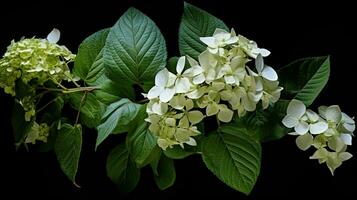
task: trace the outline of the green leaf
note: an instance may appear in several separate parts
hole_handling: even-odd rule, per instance
[[[199,54],[206,50],[207,46],[200,41],[200,37],[212,36],[217,27],[218,28],[228,30],[228,29],[224,22],[205,11],[192,5],[188,3],[185,3],[184,8],[184,12],[182,17],[180,26],[179,31],[179,49],[181,55],[188,55],[193,58],[197,60]]]
[[[82,130],[80,125],[73,126],[69,124],[63,124],[58,132],[57,138],[55,144],[55,152],[58,161],[62,170],[71,181],[75,184],[75,178],[78,168],[79,160],[81,151],[82,143]]]
[[[80,46],[74,63],[74,67],[73,71],[75,75],[79,76],[82,79],[89,85],[98,85],[108,78],[105,77],[105,70],[103,60],[103,48],[105,44],[106,40],[108,34],[110,29],[106,28],[95,33],[90,36],[83,41]]]
[[[24,115],[25,117],[25,112],[23,108],[19,103],[15,102],[14,105],[12,112],[11,121],[13,129],[15,146],[17,150],[22,144],[23,144],[27,135],[31,129],[34,123],[34,120],[28,121],[30,122],[25,121]]]
[[[173,160],[165,156],[161,156],[161,157],[158,164],[158,175],[154,175],[154,179],[156,183],[160,190],[164,190],[170,187],[174,184],[176,178],[176,174]]]
[[[172,159],[182,159],[187,157],[196,153],[196,147],[186,146],[185,149],[183,149],[177,145],[172,148],[168,148],[164,151],[163,152],[166,156]]]
[[[129,153],[125,145],[126,144],[120,144],[111,151],[107,159],[106,170],[107,168],[107,176],[116,184],[118,189],[123,192],[129,192],[133,190],[136,186],[138,183],[140,179],[140,171],[136,166],[134,162],[130,159]]]
[[[105,120],[102,124],[97,127],[98,133],[98,135],[96,143],[96,148],[112,133],[123,133],[128,131],[128,125],[136,116],[140,107],[140,104],[133,103],[128,99],[124,98],[108,106],[106,111],[105,112],[102,117],[103,120]]]
[[[129,84],[119,84],[108,79],[100,85],[100,89],[94,91],[94,93],[98,101],[99,101],[106,105],[110,105],[110,104],[120,100],[122,98],[127,98],[131,100],[135,100],[135,93],[133,89],[133,86]]]
[[[267,109],[263,109],[259,106],[254,112],[250,112],[245,116],[237,120],[234,123],[235,126],[247,129],[249,134],[253,138],[262,142],[265,142],[280,139],[288,133],[288,129],[283,126],[281,121],[286,114],[286,110],[288,101],[284,100],[280,100],[275,103]]]
[[[129,147],[131,155],[133,159],[137,164],[140,167],[144,166],[150,163],[151,161],[149,158],[152,153],[157,146],[156,144],[157,138],[148,130],[148,126],[145,122],[140,125],[139,125],[135,131],[129,133],[128,136]]]
[[[211,133],[206,139],[202,141],[202,152],[203,160],[209,170],[213,172],[219,179],[234,189],[246,194],[250,193],[255,184],[260,171],[261,147],[259,143],[251,138],[245,129],[238,128],[233,126],[226,125],[219,129],[218,133]]]
[[[107,76],[114,82],[121,84],[137,84],[143,87],[148,88],[154,84],[154,78],[158,71],[159,71],[165,67],[167,55],[165,41],[159,29],[152,20],[139,11],[133,8],[129,8],[111,29],[106,40],[106,45],[104,53],[104,61],[107,68]]]
[[[290,99],[294,98],[303,101],[306,106],[310,106],[322,90],[326,84],[329,78],[330,70],[330,63],[328,55],[323,57],[317,57],[305,58],[297,60],[280,69],[279,72],[279,76],[280,84],[285,88],[282,92],[283,98]]]
[[[37,119],[41,118],[40,119],[39,122],[42,123],[52,124],[54,122],[60,119],[61,118],[61,114],[64,104],[64,100],[62,97],[58,96],[57,96],[53,102],[47,106],[46,107],[41,113],[43,113],[40,117],[37,114]]]
[[[90,128],[93,128],[99,125],[101,121],[101,117],[104,111],[105,107],[104,105],[99,102],[94,94],[90,93],[78,92],[74,92],[76,93],[72,93],[68,94],[70,98],[70,103],[73,108],[77,110],[80,108],[80,115],[81,123]],[[84,98],[83,100],[82,102],[82,98]]]

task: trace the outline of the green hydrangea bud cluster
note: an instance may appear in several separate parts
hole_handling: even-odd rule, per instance
[[[247,111],[254,111],[261,99],[263,109],[266,109],[270,103],[275,103],[280,97],[280,93],[283,87],[279,87],[278,76],[274,69],[264,64],[263,57],[267,56],[271,53],[267,49],[258,48],[256,43],[240,35],[237,36],[233,29],[229,32],[217,28],[212,37],[200,37],[201,41],[207,45],[207,49],[198,56],[198,62],[189,56],[179,58],[176,68],[176,75],[164,69],[157,74],[155,78],[155,86],[149,90],[147,97],[150,101],[147,107],[147,112],[149,116],[147,120],[150,124],[150,131],[154,134],[158,136],[158,145],[165,150],[167,148],[177,144],[183,146],[183,144],[196,145],[196,141],[191,137],[200,134],[195,125],[201,121],[206,116],[216,116],[219,121],[227,123],[231,121],[236,111],[239,117],[244,116]],[[247,64],[254,58],[256,71],[251,70]],[[190,67],[184,70],[187,57]],[[199,110],[206,110],[204,114]]]
[[[44,142],[47,142],[47,138],[49,135],[49,130],[50,130],[49,126],[45,123],[37,124],[39,123],[34,122],[34,123],[25,140],[25,143],[30,143],[35,144],[36,142],[36,140]]]
[[[292,100],[289,104],[287,110],[287,114],[282,121],[285,126],[289,128],[294,128],[294,132],[288,134],[293,135],[299,135],[296,139],[296,143],[299,148],[304,151],[308,149],[312,146],[316,149],[315,153],[309,159],[317,159],[320,164],[326,163],[332,174],[334,174],[335,169],[342,165],[342,162],[351,158],[353,155],[346,151],[348,145],[352,145],[352,138],[355,127],[355,123],[353,119],[340,110],[339,106],[335,105],[327,107],[328,106],[320,106],[318,109],[318,114],[311,110],[306,108],[306,106],[300,100]]]
[[[30,38],[32,39],[23,39],[17,42],[12,41],[10,45],[8,46],[7,51],[0,61],[0,87],[4,88],[5,92],[14,96],[15,94],[15,89],[16,81],[20,79],[27,84],[41,85],[49,80],[53,80],[59,82],[64,79],[67,79],[70,75],[70,71],[67,65],[68,62],[72,62],[75,57],[65,46],[61,46],[45,39]]]
[[[27,85],[30,89],[25,96],[21,95],[19,102],[25,110],[25,120],[30,121],[31,117],[35,115],[36,87],[41,86],[46,82],[50,80],[57,84],[58,84],[63,80],[73,79],[68,66],[68,63],[74,61],[75,55],[70,52],[65,46],[61,46],[55,43],[59,40],[60,32],[55,28],[47,37],[47,39],[29,38],[31,39],[22,39],[18,42],[12,41],[2,59],[0,59],[0,87],[4,88],[5,92],[13,96],[17,95],[15,89],[19,81]]]

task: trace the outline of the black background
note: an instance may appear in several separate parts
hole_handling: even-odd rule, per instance
[[[231,196],[237,199],[260,199],[267,196],[277,197],[282,196],[290,198],[303,197],[307,198],[314,197],[350,196],[356,193],[356,158],[352,158],[337,170],[333,178],[325,165],[319,165],[317,161],[308,159],[313,151],[301,152],[295,145],[293,136],[288,136],[280,140],[263,144],[263,157],[260,177],[251,195],[247,197],[231,189],[222,183],[205,168],[199,156],[193,156],[186,159],[176,161],[177,179],[173,187],[165,191],[160,191],[156,187],[149,168],[142,169],[142,178],[136,190],[128,195],[119,194],[105,174],[105,161],[108,150],[121,139],[114,138],[95,154],[94,149],[95,133],[91,130],[84,135],[84,147],[77,179],[82,188],[77,190],[61,172],[54,155],[50,153],[14,152],[10,120],[10,111],[12,104],[12,98],[2,93],[0,107],[2,119],[0,133],[1,151],[0,194],[16,197],[25,196],[39,198],[80,198],[103,197],[103,199],[136,198],[147,198],[162,199],[203,197],[224,198]],[[273,53],[265,61],[276,69],[300,57],[331,55],[331,75],[329,83],[312,106],[314,110],[320,105],[340,104],[342,110],[352,116],[356,116],[355,97],[356,76],[354,72],[356,67],[356,11],[353,6],[342,1],[330,3],[326,2],[313,4],[309,2],[298,1],[294,2],[290,1],[275,3],[242,0],[188,1],[222,19],[230,27],[234,27],[237,32],[255,40],[262,47],[269,49]],[[75,53],[82,40],[97,30],[112,26],[130,5],[136,7],[155,21],[166,39],[169,56],[178,55],[177,34],[183,7],[183,1],[103,1],[89,1],[83,2],[73,1],[22,2],[0,3],[0,53],[3,54],[12,39],[18,40],[23,36],[30,37],[35,36],[44,38],[56,26],[62,33],[60,43],[65,45]],[[355,155],[357,149],[354,145],[350,150]]]

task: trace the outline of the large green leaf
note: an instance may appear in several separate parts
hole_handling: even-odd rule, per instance
[[[128,99],[124,98],[108,106],[105,112],[102,117],[103,120],[105,120],[102,124],[97,127],[98,133],[98,135],[96,143],[96,148],[112,133],[122,133],[127,132],[129,127],[128,125],[136,116],[140,107],[140,104],[133,103]]]
[[[323,57],[317,57],[305,58],[297,60],[280,69],[279,72],[279,79],[281,84],[284,88],[282,94],[283,98],[290,99],[294,98],[303,101],[306,106],[310,106],[319,94],[326,84],[329,78],[330,68],[330,63],[328,55]]]
[[[138,183],[140,179],[140,171],[136,166],[134,162],[130,158],[129,153],[125,145],[126,144],[120,144],[111,151],[107,159],[107,163],[106,165],[107,173],[108,177],[116,184],[118,189],[121,191],[125,192],[129,192],[133,190],[136,186]]]
[[[157,148],[156,141],[157,140],[155,136],[149,131],[148,126],[145,122],[138,126],[136,130],[128,134],[128,137],[129,147],[131,155],[136,163],[141,167],[146,165],[146,164],[150,163],[150,159],[149,158],[153,151]]]
[[[153,85],[156,73],[165,67],[167,55],[165,41],[160,31],[153,21],[139,11],[134,8],[129,8],[111,29],[106,40],[106,45],[104,53],[105,64],[107,65],[107,76],[114,82],[121,84],[137,84],[145,88]]]
[[[103,48],[105,44],[106,40],[108,34],[110,29],[106,28],[95,33],[90,36],[83,41],[80,46],[75,60],[74,67],[74,73],[82,79],[89,85],[98,85],[107,79],[105,76],[105,70],[103,60]]]
[[[80,108],[80,115],[81,123],[90,128],[93,128],[99,125],[101,121],[101,117],[104,111],[105,107],[102,103],[97,100],[95,95],[91,93],[77,92],[69,94],[71,107],[72,106],[74,109],[79,110]]]
[[[235,189],[246,194],[250,193],[255,184],[260,171],[261,153],[261,148],[260,143],[252,139],[245,129],[238,128],[234,126],[228,126],[228,125],[219,129],[218,132],[211,133],[206,139],[202,141],[202,152],[203,160],[207,167],[211,171],[222,181],[234,189]]]
[[[212,36],[216,28],[220,28],[222,29],[229,30],[228,29],[224,22],[205,11],[192,5],[186,2],[184,6],[184,11],[181,22],[179,30],[179,49],[181,55],[188,55],[193,58],[197,60],[199,54],[206,50],[206,45],[201,42],[199,38],[201,37]]]
[[[94,93],[98,101],[99,101],[106,105],[110,105],[110,104],[120,100],[122,98],[127,98],[131,100],[135,100],[135,93],[132,86],[129,84],[130,85],[125,84],[121,84],[114,82],[109,79],[107,79],[100,85],[100,89],[94,91]]]
[[[82,131],[80,125],[73,126],[69,124],[63,124],[58,132],[55,144],[55,152],[59,163],[62,170],[71,181],[75,184],[75,178],[78,168],[79,160],[81,151],[82,143]]]
[[[163,155],[162,155],[158,163],[157,170],[157,175],[154,174],[154,178],[156,183],[159,188],[159,189],[164,190],[172,186],[174,183],[176,179],[176,173],[173,160]]]

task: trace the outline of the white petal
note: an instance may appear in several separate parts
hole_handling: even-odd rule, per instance
[[[166,113],[168,109],[168,105],[166,103],[158,102],[154,102],[152,105],[152,112],[153,112],[159,115],[162,115]]]
[[[189,126],[189,121],[187,116],[186,115],[180,119],[179,124],[178,126],[182,128],[188,128]]]
[[[347,131],[352,133],[355,129],[355,124],[342,123],[344,124],[342,124],[344,128],[344,129],[348,130]]]
[[[308,118],[311,122],[316,122],[320,119],[319,118],[318,114],[313,111],[309,109],[307,109],[306,112],[306,114]]]
[[[191,99],[187,99],[185,102],[186,111],[187,111],[191,110],[194,106],[193,100]]]
[[[342,120],[347,123],[351,124],[355,124],[355,121],[350,117],[346,114],[342,112]]]
[[[189,141],[185,142],[187,144],[191,146],[197,146],[197,144],[195,140],[191,137],[190,136]]]
[[[353,155],[351,153],[347,152],[343,152],[338,155],[338,156],[341,161],[345,161],[353,157]]]
[[[306,107],[303,102],[302,102],[298,100],[292,99],[294,100],[291,100],[288,106],[287,110],[287,114],[294,116],[298,118],[300,118],[304,115],[306,111]]]
[[[262,55],[258,54],[258,55],[255,60],[255,66],[257,70],[257,71],[259,75],[262,71],[264,67],[264,61]]]
[[[192,125],[199,123],[204,117],[204,115],[199,111],[196,110],[188,112],[188,118]]]
[[[345,144],[340,137],[336,136],[334,137],[332,137],[328,142],[328,147],[333,150],[337,152],[340,152],[345,146]]]
[[[290,115],[286,115],[283,119],[282,122],[287,128],[291,128],[295,127],[298,123],[298,119],[295,117]]]
[[[158,97],[164,90],[164,88],[162,87],[155,86],[151,88],[148,93],[147,96],[148,99],[153,99]]]
[[[340,136],[341,140],[345,143],[344,144],[348,145],[352,145],[352,136],[349,134],[341,134]]]
[[[278,80],[278,76],[276,72],[273,68],[269,66],[265,66],[262,72],[262,76],[266,79],[272,81],[274,81]]]
[[[200,40],[204,43],[209,47],[213,48],[217,48],[218,46],[216,42],[216,39],[213,37],[200,37]]]
[[[177,95],[179,96],[175,96],[171,99],[169,105],[170,103],[170,106],[176,109],[181,110],[184,108],[186,99],[185,98],[183,95]]]
[[[328,152],[325,148],[321,148],[321,149],[316,150],[314,154],[311,156],[310,155],[310,159],[325,159],[327,157],[328,153]]]
[[[212,104],[208,104],[208,106],[206,108],[206,114],[207,116],[211,116],[217,114],[219,110],[218,105],[215,103],[210,103]]]
[[[308,149],[312,144],[313,140],[313,136],[309,134],[303,134],[305,135],[301,135],[296,138],[296,141],[295,141],[298,148],[304,151]]]
[[[224,76],[225,82],[228,84],[234,84],[235,82],[235,78],[231,75],[227,75],[229,76]]]
[[[60,31],[58,29],[54,28],[47,36],[47,40],[52,43],[57,43],[59,41],[60,37]]]
[[[325,132],[328,128],[328,127],[327,123],[323,122],[319,121],[321,122],[313,123],[315,124],[310,124],[310,130],[311,134],[319,134]]]
[[[256,91],[261,92],[259,91],[263,91],[263,85],[262,81],[260,77],[256,77],[255,80],[256,78]]]
[[[164,69],[158,72],[155,77],[155,85],[158,86],[165,87],[168,81],[169,76],[169,72],[165,67]]]
[[[309,129],[309,127],[308,123],[304,122],[305,121],[301,121],[297,124],[298,125],[294,127],[294,129],[298,134],[303,135],[307,133]]]
[[[333,106],[329,106],[326,110],[326,120],[331,121],[337,123],[339,123],[341,121],[342,115],[341,111],[339,107],[340,106],[334,105]]]
[[[233,111],[227,108],[225,109],[223,109],[219,111],[218,115],[218,119],[223,122],[227,123],[231,121],[234,113]]]
[[[199,74],[199,75],[193,78],[192,82],[197,85],[203,83],[205,80],[205,76],[203,74]]]
[[[263,57],[266,57],[270,55],[272,53],[268,50],[263,48],[261,48],[260,47],[259,52]]]
[[[187,55],[188,56],[186,56],[189,63],[191,67],[193,67],[199,65],[199,63],[194,59]]]
[[[318,112],[321,117],[325,119],[326,119],[326,114],[327,106],[322,106],[318,107]]]
[[[178,74],[181,74],[185,66],[185,56],[183,56],[179,58],[177,63],[176,70]]]
[[[173,97],[176,91],[175,92],[175,88],[165,88],[160,94],[159,99],[160,97],[160,101],[165,102],[166,102],[170,101]]]
[[[166,150],[169,145],[169,144],[166,140],[162,139],[158,139],[157,142],[158,146],[164,150]]]
[[[175,87],[176,87],[176,92],[179,93],[185,93],[189,91],[191,86],[191,84],[188,78],[184,77],[183,78],[179,78],[177,79]]]

